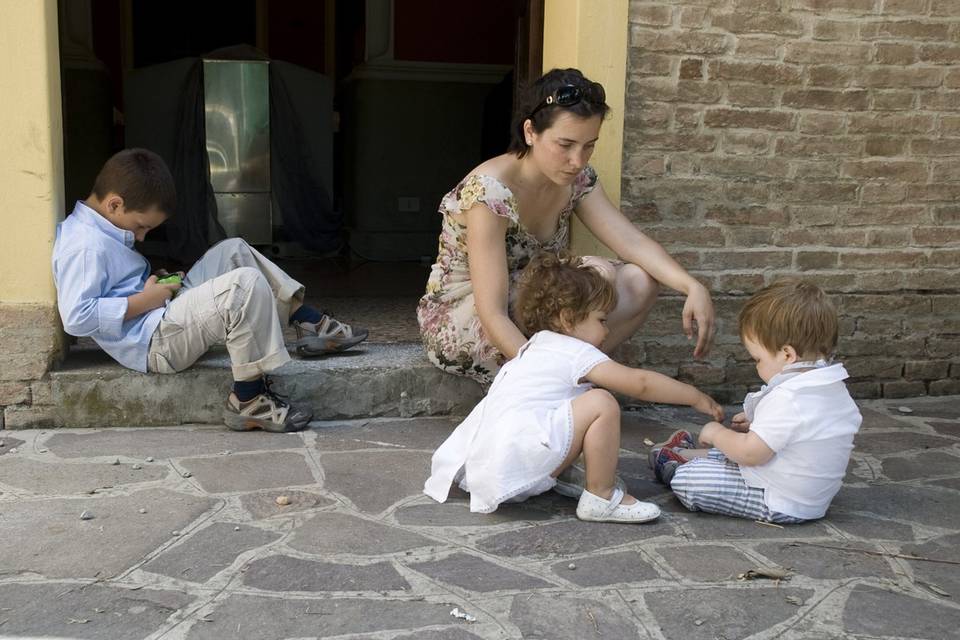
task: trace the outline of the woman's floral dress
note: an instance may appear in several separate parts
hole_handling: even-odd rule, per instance
[[[429,360],[445,371],[474,378],[484,384],[491,383],[505,359],[486,337],[475,308],[473,289],[469,274],[465,220],[460,215],[481,202],[495,215],[507,218],[509,222],[505,237],[510,292],[509,312],[512,318],[517,278],[533,255],[542,250],[558,251],[569,247],[570,216],[582,198],[593,190],[598,178],[592,167],[587,166],[573,182],[570,200],[561,212],[556,232],[548,242],[542,243],[522,226],[519,219],[516,198],[509,188],[497,178],[485,175],[469,175],[442,199],[439,211],[443,216],[437,261],[432,268],[425,294],[420,300],[417,311],[421,334]]]

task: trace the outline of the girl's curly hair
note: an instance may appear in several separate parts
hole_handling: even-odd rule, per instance
[[[520,328],[528,338],[538,331],[547,330],[561,333],[565,324],[578,324],[594,310],[609,312],[617,305],[617,295],[614,286],[595,269],[584,264],[581,258],[564,251],[559,253],[543,252],[536,254],[522,272],[519,280],[515,314]]]

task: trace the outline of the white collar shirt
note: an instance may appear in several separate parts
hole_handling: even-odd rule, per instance
[[[748,486],[765,489],[765,502],[771,510],[804,519],[815,519],[824,516],[831,501],[842,485],[854,439],[862,420],[860,411],[850,396],[843,381],[849,376],[842,364],[837,363],[812,369],[777,380],[760,392],[749,396],[744,404],[754,404],[750,428],[776,455],[763,465],[751,466],[741,465],[740,471]]]

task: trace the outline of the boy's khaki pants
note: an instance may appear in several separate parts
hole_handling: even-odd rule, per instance
[[[151,341],[148,357],[148,370],[157,373],[176,373],[189,367],[214,345],[225,344],[229,353],[234,380],[251,380],[279,367],[290,360],[282,335],[282,326],[288,322],[292,305],[302,303],[304,287],[240,238],[226,239],[211,247],[190,270],[179,293],[168,305]]]

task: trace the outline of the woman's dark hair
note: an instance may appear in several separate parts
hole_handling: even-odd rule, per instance
[[[169,217],[175,213],[176,205],[176,191],[173,177],[162,158],[154,152],[139,147],[120,151],[107,160],[97,176],[92,193],[101,200],[111,192],[123,197],[125,208],[129,211],[146,211],[153,205]]]
[[[611,108],[606,103],[602,87],[586,78],[577,68],[552,69],[521,91],[511,129],[511,139],[507,152],[516,154],[518,158],[524,157],[529,150],[523,130],[524,122],[530,118],[535,132],[540,133],[551,127],[562,110],[584,119],[599,115],[604,118]],[[548,97],[563,86],[577,87],[581,93],[581,99],[574,104],[567,106],[553,104],[542,106]]]

